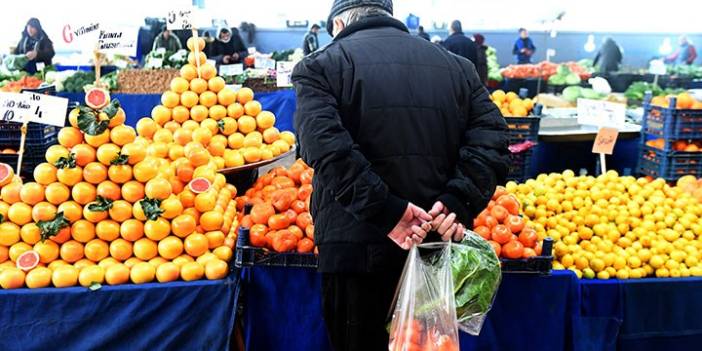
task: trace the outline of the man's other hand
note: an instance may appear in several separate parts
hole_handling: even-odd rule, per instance
[[[431,227],[431,223],[432,217],[422,209],[411,203],[409,203],[403,215],[398,223],[388,235],[388,237],[404,250],[409,250],[413,244],[421,244]]]

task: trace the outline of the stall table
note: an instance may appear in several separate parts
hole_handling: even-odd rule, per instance
[[[4,313],[0,325],[0,350],[228,350],[230,332],[234,324],[238,292],[239,277],[237,272],[222,280],[208,281],[154,283],[135,285],[103,286],[94,292],[85,287],[0,290],[0,309]]]
[[[550,275],[505,274],[494,305],[488,316],[480,336],[476,337],[461,333],[461,350],[549,350],[597,350],[601,351],[616,350],[649,351],[658,350],[696,350],[702,341],[702,278],[615,280],[580,280],[570,271],[555,271]],[[313,270],[269,267],[254,267],[244,272],[242,288],[245,292],[244,332],[248,350],[330,350],[320,308],[320,275]]]

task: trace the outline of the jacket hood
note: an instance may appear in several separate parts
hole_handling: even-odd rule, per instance
[[[217,33],[216,40],[225,43],[229,43],[227,42],[231,41],[232,35],[232,33],[230,29],[226,27],[222,27],[218,29]],[[221,33],[224,33],[222,32],[226,32],[230,34],[230,35],[229,39],[225,41],[220,38]]]

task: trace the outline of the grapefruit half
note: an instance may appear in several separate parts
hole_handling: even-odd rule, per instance
[[[86,92],[85,99],[86,105],[94,109],[100,109],[106,106],[110,102],[110,98],[109,93],[107,90],[99,88],[92,88]]]
[[[37,266],[39,262],[40,258],[37,252],[33,250],[29,250],[21,254],[17,259],[16,263],[16,267],[24,271],[29,271]]]
[[[205,192],[209,190],[211,186],[211,185],[210,181],[205,178],[196,178],[191,180],[189,184],[189,188],[192,192],[197,194]]]

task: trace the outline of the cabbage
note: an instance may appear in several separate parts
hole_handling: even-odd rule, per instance
[[[565,78],[565,83],[568,85],[576,85],[580,84],[581,80],[579,76],[578,75],[574,73],[569,73]]]
[[[582,88],[578,86],[569,86],[564,89],[562,95],[564,99],[570,102],[576,102],[578,98],[582,96]]]

